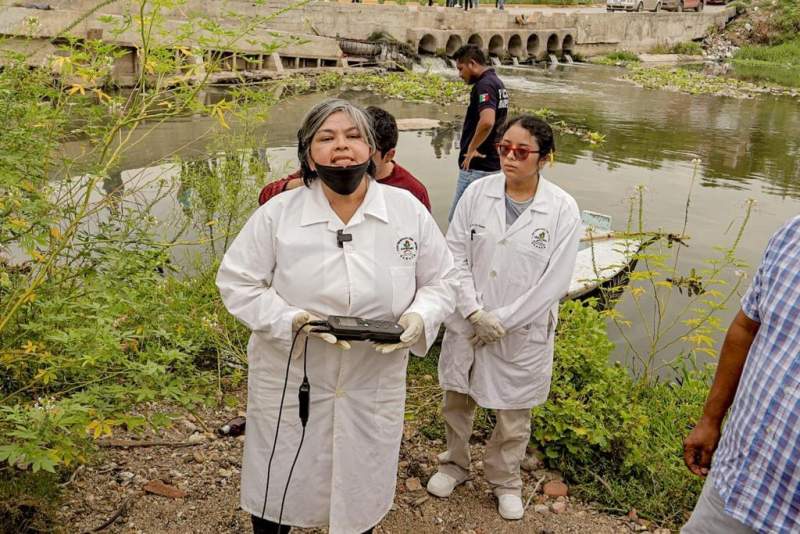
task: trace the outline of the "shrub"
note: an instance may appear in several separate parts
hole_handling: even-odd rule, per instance
[[[579,302],[567,302],[562,307],[555,351],[551,393],[547,403],[533,410],[533,439],[542,449],[548,458],[561,459],[569,457],[580,463],[591,463],[598,455],[612,457],[624,464],[636,448],[636,444],[646,437],[642,434],[647,419],[640,408],[629,404],[632,382],[626,370],[619,366],[610,366],[608,362],[613,345],[608,339],[604,320],[598,311]]]

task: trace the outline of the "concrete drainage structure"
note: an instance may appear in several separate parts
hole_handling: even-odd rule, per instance
[[[365,5],[344,0],[311,2],[298,9],[292,9],[293,0],[268,0],[256,3],[251,0],[183,0],[179,5],[163,10],[165,34],[179,34],[187,21],[187,12],[213,20],[225,29],[238,27],[243,16],[270,16],[268,26],[252,31],[252,39],[241,39],[229,49],[216,49],[200,38],[186,40],[175,54],[190,50],[188,57],[180,57],[180,64],[194,64],[193,71],[200,73],[212,61],[219,70],[210,74],[212,81],[229,82],[267,77],[293,69],[313,69],[405,61],[407,47],[423,54],[451,57],[465,42],[477,45],[497,62],[517,63],[565,59],[576,53],[588,57],[618,50],[645,51],[657,45],[668,45],[704,38],[711,28],[721,28],[736,14],[735,7],[697,13],[663,13],[621,14],[533,11],[522,16],[485,7],[468,11],[437,6],[429,7],[411,2],[407,5]],[[139,54],[141,39],[134,26],[124,22],[130,17],[131,2],[99,2],[95,0],[48,0],[49,10],[33,9],[34,4],[8,1],[0,16],[0,36],[4,39],[3,46],[26,54],[30,66],[49,66],[51,56],[60,54],[58,39],[67,35],[77,39],[99,39],[119,47],[123,53],[111,68],[110,76],[119,86],[135,83],[142,70]],[[378,47],[367,41],[378,31],[389,38]],[[259,41],[277,46],[275,51],[266,51]],[[180,67],[177,75],[189,74],[191,69]],[[36,20],[36,34],[31,34],[31,20]]]
[[[473,44],[479,47],[490,57],[496,57],[510,64],[515,57],[519,62],[540,61],[552,54],[559,58],[572,53],[575,46],[576,29],[543,30],[531,31],[502,29],[474,32],[458,30],[410,29],[406,38],[409,44],[416,44],[416,48],[420,54],[436,54],[451,57],[462,44]]]

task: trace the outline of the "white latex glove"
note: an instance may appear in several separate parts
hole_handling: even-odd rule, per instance
[[[409,348],[416,344],[424,332],[424,323],[422,317],[418,314],[412,312],[401,316],[397,323],[405,328],[400,337],[400,342],[391,344],[381,343],[375,343],[374,346],[377,351],[383,354],[387,354],[394,351]]]
[[[352,347],[347,340],[338,340],[332,333],[317,332],[311,331],[317,327],[310,325],[303,326],[303,331],[309,336],[318,338],[330,344],[336,345],[343,350],[348,350]],[[292,329],[293,333],[306,323],[320,320],[320,318],[306,311],[302,311],[295,315],[292,321]]]
[[[477,343],[484,344],[488,344],[496,342],[506,335],[506,331],[499,320],[491,312],[487,312],[483,310],[477,310],[471,314],[468,318],[473,327],[475,334],[471,340],[474,345],[481,346]]]

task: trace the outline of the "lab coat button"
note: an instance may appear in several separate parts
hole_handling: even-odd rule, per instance
[[[504,239],[502,239],[499,243],[500,245],[504,245],[506,244],[506,240]]]
[[[340,389],[337,389],[335,393],[335,396],[338,398],[342,398],[344,395],[344,391]]]
[[[492,270],[489,274],[490,278],[496,278],[497,274],[496,271]]]

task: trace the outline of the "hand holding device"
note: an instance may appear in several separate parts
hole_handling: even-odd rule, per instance
[[[418,314],[414,312],[402,315],[398,321],[398,324],[403,327],[403,331],[397,343],[375,343],[375,349],[379,352],[385,354],[398,350],[409,348],[416,344],[424,332],[424,323],[422,317]]]
[[[403,332],[403,326],[391,321],[375,320],[356,317],[330,315],[326,321],[322,321],[312,331],[330,333],[340,340],[372,341],[378,343],[400,343],[400,337]]]
[[[479,309],[471,314],[468,318],[473,327],[475,334],[471,340],[473,345],[494,343],[506,335],[506,332],[500,321],[490,312]]]
[[[336,345],[343,350],[349,350],[351,347],[347,341],[337,338],[334,334],[329,331],[320,329],[318,325],[323,325],[326,323],[318,317],[306,311],[302,311],[294,316],[292,323],[292,330],[295,331],[300,328],[309,336],[318,338],[330,344]]]

